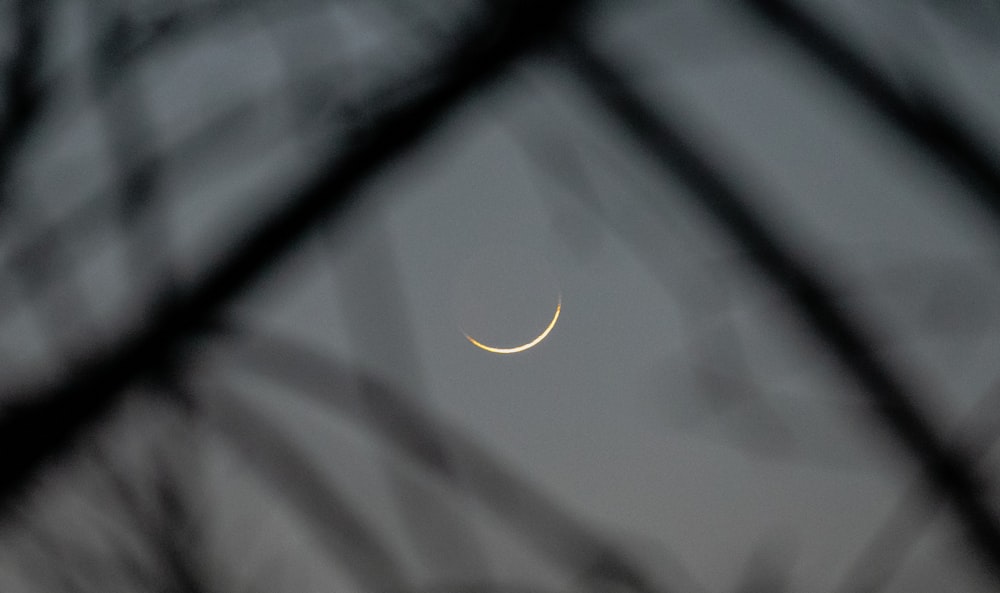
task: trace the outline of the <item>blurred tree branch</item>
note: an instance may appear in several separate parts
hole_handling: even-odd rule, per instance
[[[964,449],[948,443],[933,419],[937,416],[927,409],[926,398],[919,397],[912,378],[902,376],[878,355],[872,329],[842,311],[835,291],[828,281],[812,271],[813,267],[788,250],[754,211],[750,197],[727,181],[725,174],[699,151],[695,142],[685,135],[684,126],[669,118],[672,106],[662,100],[655,111],[622,73],[624,69],[590,49],[583,40],[566,46],[563,56],[585,84],[640,145],[693,190],[691,194],[731,236],[742,244],[748,257],[784,294],[802,319],[867,393],[875,419],[882,423],[915,458],[929,484],[952,504],[991,576],[1000,581],[1000,525],[987,495],[986,480]]]
[[[315,225],[346,206],[361,185],[436,129],[451,108],[497,78],[509,64],[533,49],[571,21],[584,2],[554,1],[541,4],[519,0],[490,3],[492,17],[474,20],[461,30],[436,62],[383,90],[398,98],[393,102],[373,101],[383,109],[365,119],[363,127],[352,130],[345,144],[327,147],[329,159],[305,184],[291,191],[288,199],[264,223],[246,232],[218,262],[192,284],[159,294],[148,316],[137,326],[122,330],[116,340],[79,361],[51,388],[12,394],[0,417],[0,450],[6,451],[0,463],[0,503],[9,504],[42,465],[66,451],[83,429],[98,420],[122,398],[126,388],[149,371],[180,354],[184,343],[201,332],[220,309],[264,274],[283,255],[293,250]]]
[[[969,195],[978,198],[978,204],[991,214],[995,223],[1000,225],[1000,165],[995,157],[995,152],[974,135],[954,106],[915,71],[906,71],[906,89],[896,84],[870,59],[859,49],[848,43],[818,18],[792,0],[752,0],[743,6],[804,50],[900,132],[942,164],[971,190]]]

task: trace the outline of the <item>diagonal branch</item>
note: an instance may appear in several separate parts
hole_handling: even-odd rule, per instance
[[[5,111],[0,126],[0,207],[6,206],[9,190],[9,180],[5,174],[13,159],[15,150],[28,131],[30,123],[40,108],[41,96],[36,78],[41,58],[45,20],[48,15],[48,3],[43,0],[16,0],[10,10],[16,20],[17,30],[16,48],[0,91],[4,93]]]
[[[340,561],[364,590],[376,593],[400,590],[405,580],[401,562],[388,544],[342,492],[322,475],[287,430],[280,429],[266,413],[247,405],[240,405],[237,393],[226,393],[227,388],[221,388],[222,397],[215,397],[208,420],[225,441],[255,473],[275,484],[286,485],[281,490],[281,500],[287,502],[326,550],[329,557]]]
[[[329,159],[306,184],[291,192],[288,201],[223,255],[218,264],[186,288],[161,295],[144,322],[121,333],[116,341],[96,351],[48,388],[11,395],[0,415],[0,505],[8,506],[44,464],[69,449],[83,429],[95,423],[122,399],[127,387],[180,352],[186,340],[197,334],[227,303],[247,289],[286,254],[294,250],[313,227],[331,215],[344,209],[363,183],[401,157],[437,128],[453,107],[500,76],[509,65],[541,43],[584,7],[583,1],[555,0],[542,4],[525,0],[490,2],[492,17],[471,22],[457,36],[451,48],[435,63],[394,88],[393,98],[404,97],[366,119],[364,127],[356,129],[344,146],[327,146]]]
[[[907,487],[888,516],[869,539],[843,577],[834,593],[872,593],[886,589],[919,540],[937,517],[943,505],[940,497],[928,492],[924,481],[915,481]],[[996,410],[1000,409],[1000,385],[993,385],[959,424],[953,440],[970,444],[970,460],[979,464],[1000,439],[1000,431],[996,430]]]
[[[466,432],[417,405],[412,394],[399,391],[367,375],[355,371],[292,340],[275,335],[238,334],[225,341],[227,363],[274,384],[284,386],[323,412],[359,426],[387,447],[388,459],[420,471],[489,511],[524,542],[557,565],[583,580],[598,580],[630,587],[634,592],[651,593],[659,591],[705,591],[669,553],[661,556],[662,567],[674,572],[670,586],[629,557],[623,547],[572,513],[544,490],[481,445]],[[259,430],[242,431],[243,436],[260,434]],[[221,402],[228,409],[237,404]]]
[[[882,116],[921,148],[948,168],[972,193],[993,217],[994,224],[1000,224],[1000,165],[995,158],[995,150],[989,148],[971,134],[961,115],[927,82],[912,74],[907,81],[909,92],[904,92],[858,50],[852,47],[828,27],[789,0],[753,0],[745,4],[751,12],[774,27],[808,53]]]
[[[724,177],[683,133],[683,126],[663,115],[667,109],[653,110],[618,69],[580,42],[569,47],[564,55],[573,70],[637,143],[692,190],[691,196],[744,248],[748,258],[779,288],[806,323],[868,395],[874,418],[884,424],[917,460],[928,483],[951,504],[992,575],[1000,581],[1000,524],[986,495],[985,480],[964,451],[949,445],[939,433],[930,413],[922,408],[916,389],[880,358],[869,329],[842,311],[834,292],[806,263],[787,249],[752,209],[752,200]]]

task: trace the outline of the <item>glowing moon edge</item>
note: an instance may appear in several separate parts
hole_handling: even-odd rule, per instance
[[[553,318],[541,334],[529,342],[519,346],[508,348],[498,348],[481,343],[469,335],[463,332],[463,334],[470,343],[479,348],[492,353],[501,354],[511,354],[525,351],[535,346],[544,340],[552,330],[556,324],[561,312],[561,293],[558,297],[557,306]]]

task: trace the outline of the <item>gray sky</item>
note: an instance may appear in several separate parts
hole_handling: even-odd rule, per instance
[[[654,573],[675,560],[707,591],[732,591],[773,564],[786,571],[788,591],[835,591],[868,542],[916,481],[915,467],[892,438],[872,422],[863,395],[721,229],[697,208],[683,183],[653,163],[555,62],[540,58],[517,67],[507,82],[464,104],[430,140],[363,188],[359,204],[311,236],[228,312],[246,334],[288,338],[352,372],[373,376],[455,431],[467,436],[584,523],[633,548]],[[754,205],[786,244],[828,277],[846,309],[873,327],[885,357],[916,383],[941,427],[963,433],[976,403],[994,388],[1000,329],[997,233],[947,170],[905,141],[801,51],[729,4],[684,1],[628,5],[593,24],[592,35],[661,109],[678,110],[704,150],[760,201]],[[319,101],[313,129],[279,90],[299,71],[325,73],[316,90],[363,97],[380,76],[423,59],[383,16],[345,9],[315,10],[298,19],[299,35],[274,34],[264,16],[232,23],[225,34],[155,54],[136,76],[157,146],[177,146],[228,107],[226,96],[252,96],[260,102],[165,164],[157,194],[167,206],[146,216],[144,229],[162,227],[164,243],[138,244],[108,231],[79,275],[99,327],[121,328],[142,320],[144,287],[126,272],[129,251],[162,258],[181,280],[193,280],[236,241],[230,232],[267,216],[283,194],[316,167],[321,139],[340,131],[336,107]],[[573,578],[545,563],[502,521],[468,500],[442,505],[428,519],[406,515],[401,498],[451,501],[462,497],[409,465],[401,468],[370,430],[273,381],[220,338],[193,349],[191,379],[215,423],[226,424],[227,397],[263,414],[327,484],[335,484],[403,559],[408,580],[426,586],[465,575],[571,590]],[[207,561],[222,582],[315,591],[359,585],[321,554],[313,528],[281,497],[281,487],[256,477],[225,440],[199,425],[204,515],[211,543]],[[977,133],[997,146],[1000,43],[926,3],[805,2],[897,76],[916,69],[945,90]],[[33,141],[39,156],[20,169],[23,206],[55,221],[115,175],[105,113],[70,92],[62,117]],[[928,520],[885,592],[988,591],[990,583],[956,543],[960,532],[947,515]],[[12,306],[0,327],[6,386],[43,374],[57,354],[45,349],[43,321],[26,306]],[[531,351],[498,356],[473,347],[461,333],[469,325],[505,346],[546,326],[558,297],[562,312],[551,334]],[[44,516],[46,505],[72,516],[73,500],[57,483],[35,512]],[[467,526],[476,545],[432,535],[450,522]],[[7,580],[34,591],[16,556],[6,558]],[[336,59],[372,50],[374,68],[363,69]],[[8,228],[0,251],[14,252],[19,235]],[[289,62],[280,49],[315,57],[315,63]],[[995,481],[995,453],[983,463]],[[442,3],[441,23],[458,18]],[[913,24],[917,44],[898,22]]]

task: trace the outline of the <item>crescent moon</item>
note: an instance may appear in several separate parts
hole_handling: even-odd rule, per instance
[[[561,295],[559,295],[555,312],[552,319],[542,333],[529,342],[519,346],[508,348],[500,348],[487,345],[480,342],[467,334],[463,333],[469,342],[475,346],[489,352],[500,354],[511,354],[525,351],[535,346],[544,340],[552,330],[556,324],[561,312]]]

